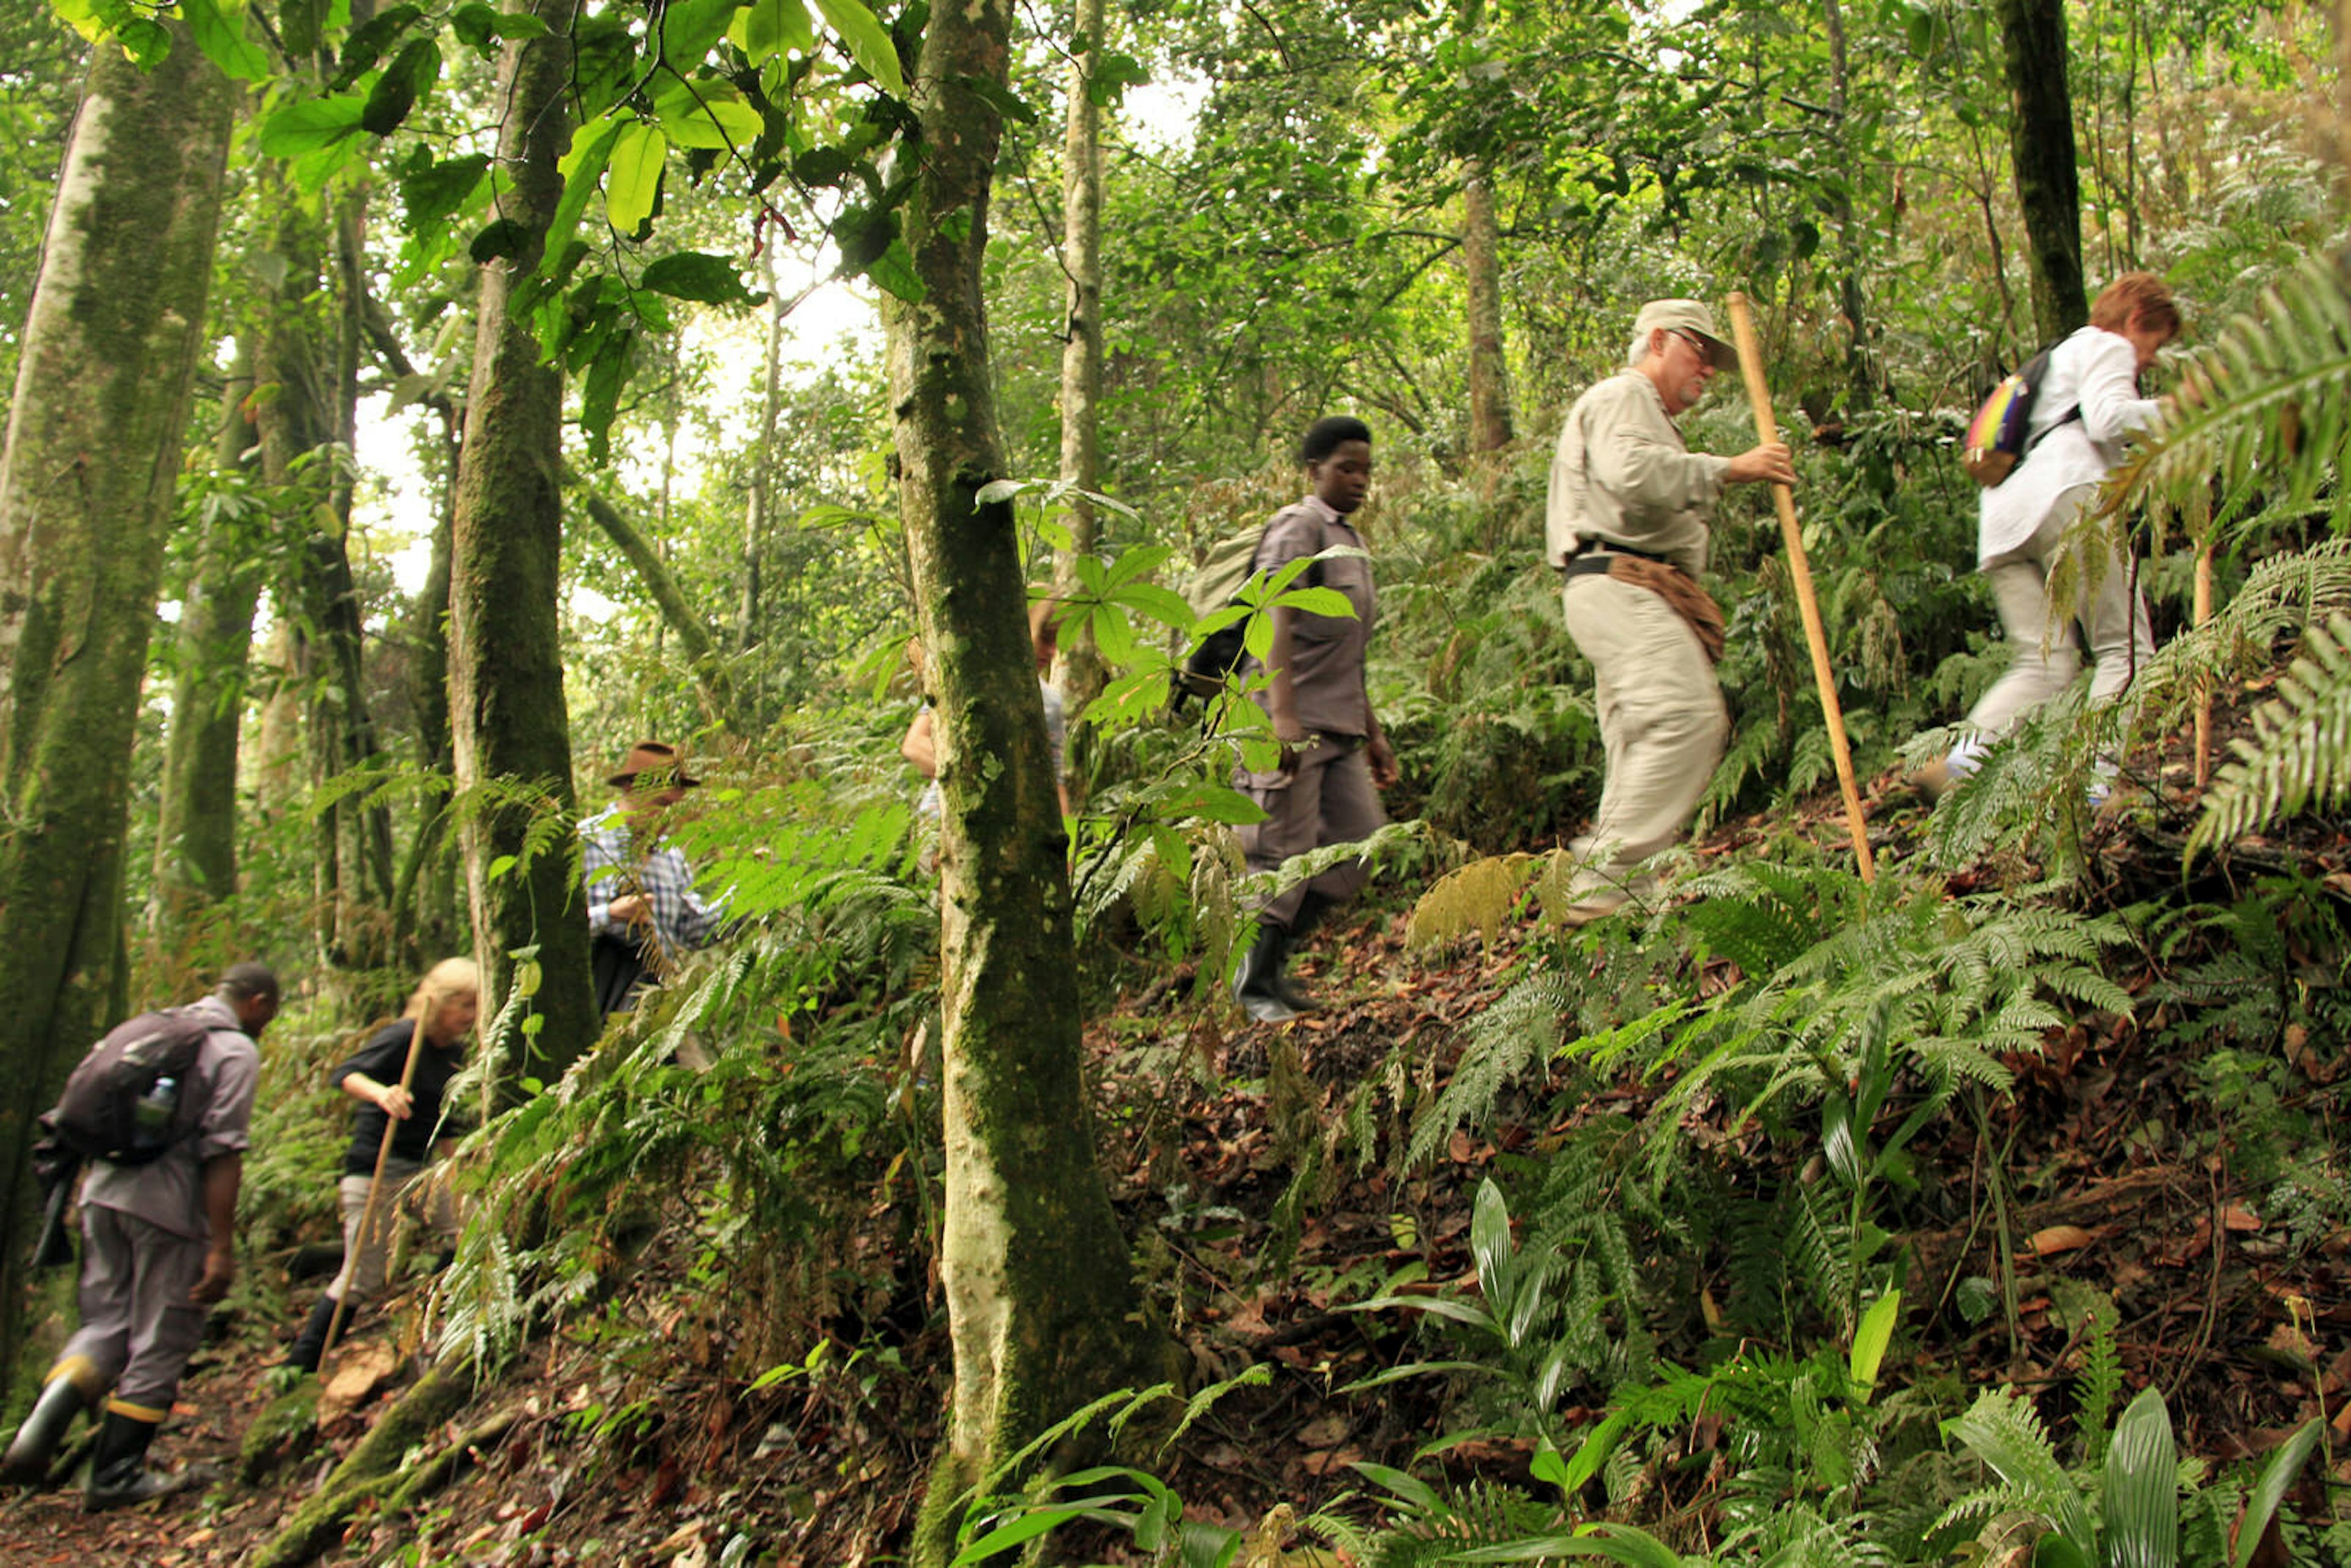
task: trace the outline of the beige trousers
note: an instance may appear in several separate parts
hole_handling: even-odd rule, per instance
[[[394,1155],[386,1159],[371,1224],[365,1224],[371,1178],[345,1174],[340,1180],[338,1192],[345,1248],[344,1265],[326,1294],[354,1306],[381,1291],[386,1276],[396,1223],[404,1207],[423,1219],[444,1246],[455,1244],[459,1229],[455,1204],[445,1185],[434,1184],[421,1203],[412,1192],[423,1170],[422,1164]]]
[[[2085,485],[2063,492],[2036,532],[2018,549],[1984,563],[1983,570],[1992,589],[2007,639],[2015,647],[2011,665],[1973,706],[1966,722],[1985,739],[2003,735],[2024,713],[2061,694],[2079,674],[2085,639],[2096,665],[2089,695],[2093,705],[2113,702],[2154,653],[2145,602],[2136,594],[2129,564],[2107,544],[2095,545],[2105,556],[2100,576],[2071,620],[2052,626],[2048,579],[2065,554],[2065,533],[2095,498],[2096,486]]]
[[[1606,760],[1604,789],[1591,830],[1569,846],[1580,860],[1574,887],[1620,901],[1635,867],[1680,837],[1728,742],[1729,720],[1713,666],[1687,624],[1656,592],[1600,574],[1570,577],[1562,593],[1566,630],[1596,672],[1595,703]]]

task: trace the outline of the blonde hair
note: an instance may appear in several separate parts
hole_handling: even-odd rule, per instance
[[[474,959],[453,956],[436,963],[425,973],[406,1004],[402,1017],[429,1028],[434,1017],[455,998],[470,995],[478,999],[480,992],[479,973]]]

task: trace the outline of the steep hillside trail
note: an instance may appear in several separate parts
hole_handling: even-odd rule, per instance
[[[1253,1529],[1284,1505],[1301,1516],[1365,1487],[1358,1463],[1408,1468],[1430,1437],[1468,1425],[1437,1378],[1409,1378],[1356,1395],[1347,1385],[1407,1362],[1448,1354],[1410,1313],[1349,1310],[1395,1280],[1408,1292],[1474,1288],[1469,1218],[1479,1181],[1499,1163],[1539,1161],[1571,1133],[1606,1118],[1639,1119],[1660,1088],[1630,1076],[1580,1081],[1557,1065],[1507,1090],[1489,1125],[1454,1132],[1434,1161],[1407,1174],[1359,1155],[1339,1131],[1364,1084],[1388,1081],[1402,1099],[1442,1087],[1466,1026],[1502,996],[1522,959],[1525,932],[1426,956],[1404,951],[1407,910],[1393,903],[1327,935],[1301,967],[1334,1005],[1282,1029],[1172,1020],[1165,977],[1090,1028],[1104,1159],[1163,1331],[1193,1388],[1253,1373],[1151,1463],[1196,1519]],[[2165,1388],[2184,1451],[2223,1461],[2263,1452],[2313,1414],[2351,1440],[2351,1229],[2312,1239],[2286,1217],[2265,1214],[2225,1141],[2198,1145],[2184,1130],[2214,1113],[2196,1096],[2196,1063],[2148,1018],[2087,1015],[2011,1062],[2021,1076],[1994,1148],[1948,1117],[1917,1145],[1920,1196],[1906,1212],[1917,1309],[1906,1323],[1904,1378],[2021,1388],[2064,1406],[2085,1350],[2067,1292],[2085,1285],[2115,1301],[2125,1377]],[[935,1286],[908,1260],[903,1296],[845,1322],[827,1372],[746,1387],[741,1325],[691,1283],[693,1261],[655,1245],[601,1320],[566,1323],[418,1447],[421,1460],[453,1459],[447,1484],[399,1514],[361,1511],[323,1563],[851,1564],[892,1562],[905,1539],[948,1375]],[[233,1479],[116,1515],[86,1517],[70,1489],[0,1500],[0,1561],[16,1568],[86,1563],[242,1563],[383,1410],[413,1364],[387,1344],[395,1312],[372,1316],[354,1345],[361,1397],[257,1487]],[[235,1319],[201,1357],[156,1452],[168,1465],[206,1460],[234,1478],[239,1443],[270,1393],[277,1324]],[[2167,758],[2164,809],[2101,818],[2092,849],[2097,881],[2119,898],[2179,887],[2187,763]],[[2345,896],[2351,858],[2341,823],[2305,819],[2276,840],[2240,845],[2239,863],[2292,868]],[[2004,1161],[2014,1313],[1959,1312],[1952,1290],[1963,1271],[1991,1270],[1983,1161]],[[1674,1495],[1656,1500],[1658,1518],[1698,1521],[1731,1460],[1721,1422],[1698,1421],[1680,1437]],[[1771,1179],[1799,1180],[1784,1152],[1727,1105],[1704,1104],[1682,1124],[1692,1143]],[[1456,1445],[1438,1461],[1454,1476],[1527,1480],[1532,1444],[1489,1436]],[[2318,1104],[2347,1068],[2338,1041],[2287,1041],[2300,1101]],[[1700,859],[1727,862],[1786,832],[1787,821],[1739,821],[1698,845]],[[1924,817],[1879,779],[1871,821],[1898,860]],[[1795,825],[1832,849],[1844,831],[1834,793],[1823,792]],[[1139,1561],[1119,1539],[1087,1538],[1085,1561]],[[2143,963],[2112,976],[2138,997],[2158,979]],[[1693,1282],[1708,1300],[1719,1262],[1698,1260]],[[899,1245],[878,1201],[871,1245]]]

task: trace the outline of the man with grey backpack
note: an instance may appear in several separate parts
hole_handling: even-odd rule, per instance
[[[90,1168],[79,1197],[84,1255],[78,1290],[81,1324],[49,1370],[37,1400],[0,1459],[0,1482],[37,1483],[45,1478],[76,1415],[105,1405],[84,1490],[91,1512],[140,1502],[177,1490],[183,1479],[147,1469],[146,1452],[172,1405],[211,1307],[225,1296],[235,1275],[234,1218],[259,1067],[256,1041],[279,1008],[279,981],[266,966],[246,961],[231,967],[210,996],[172,1015],[149,1014],[108,1035],[83,1066],[105,1070],[106,1088],[90,1088],[95,1072],[79,1070],[60,1103],[59,1129],[68,1142],[82,1136]],[[142,1046],[167,1050],[178,1022],[203,1024],[203,1038],[162,1071],[160,1059],[140,1065]],[[130,1136],[102,1135],[114,1099]]]

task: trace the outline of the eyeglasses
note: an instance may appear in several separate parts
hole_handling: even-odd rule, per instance
[[[1703,367],[1710,369],[1714,367],[1713,350],[1712,344],[1691,331],[1681,329],[1669,329],[1673,335],[1685,342],[1696,352]]]

